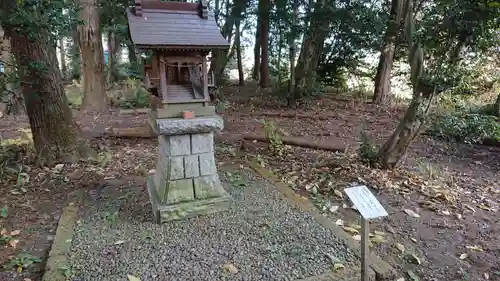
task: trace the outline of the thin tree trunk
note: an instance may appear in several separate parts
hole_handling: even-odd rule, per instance
[[[128,59],[130,64],[137,64],[137,55],[135,50],[135,46],[132,44],[127,44],[128,54]]]
[[[79,84],[81,81],[81,73],[82,69],[81,60],[81,52],[79,42],[79,37],[77,28],[76,26],[74,31],[73,29],[72,36],[72,45],[69,51],[70,51],[71,60],[70,63],[71,79],[74,79],[77,80]]]
[[[244,77],[242,61],[241,42],[240,35],[241,37],[240,30],[240,19],[238,19],[235,24],[236,31],[235,40],[237,56],[238,73],[239,79],[239,85],[243,86],[245,84]]]
[[[99,23],[99,15],[95,0],[80,0],[81,9],[81,19],[84,23],[78,27],[83,66],[82,71],[84,78],[84,96],[82,104],[82,108],[87,111],[103,111],[107,109],[109,100],[106,95],[104,78],[105,73],[104,68],[104,59],[102,42]]]
[[[243,12],[245,8],[245,0],[235,0],[229,14],[229,3],[230,2],[226,1],[226,15],[230,14],[226,20],[223,27],[221,28],[221,32],[224,38],[230,43],[232,38],[234,25],[236,20],[240,19]],[[229,52],[226,50],[214,50],[212,53],[211,63],[209,72],[213,72],[216,80],[216,84],[222,83],[224,71],[228,61],[234,54],[234,47]]]
[[[390,95],[390,90],[391,74],[395,49],[396,47],[396,42],[401,20],[402,0],[392,0],[391,3],[390,17],[387,26],[384,42],[382,47],[377,70],[377,73],[375,77],[375,82],[373,99],[373,103],[378,104],[385,104],[389,101]]]
[[[20,83],[24,98],[35,148],[42,164],[50,165],[62,161],[77,161],[92,154],[92,150],[82,138],[80,130],[73,119],[62,84],[61,73],[57,66],[57,57],[55,47],[49,43],[48,32],[40,30],[36,41],[28,37],[26,32],[22,32],[10,30],[9,34],[11,38],[11,48],[17,60],[19,69],[25,69],[19,72]],[[31,66],[32,61],[40,63],[47,69],[40,74],[40,70]]]
[[[17,88],[13,82],[8,79],[6,82],[5,88],[7,91],[6,95],[3,100],[7,102],[7,113],[17,115],[26,113],[26,111],[21,91]],[[4,31],[0,26],[0,58],[3,66],[3,70],[6,77],[11,77],[15,72],[15,61],[12,55],[9,38],[4,32]]]
[[[494,107],[494,112],[496,116],[500,117],[500,93],[499,93],[495,102]]]
[[[259,84],[261,88],[269,88],[269,17],[270,5],[269,0],[259,0],[259,11],[261,22],[260,31],[261,39],[260,37],[261,49],[261,53],[260,76],[260,82]]]
[[[116,70],[116,50],[116,40],[115,35],[112,31],[108,31],[107,33],[108,53],[108,69],[106,81],[108,85],[110,85],[114,82],[116,81],[115,68]]]
[[[294,103],[293,97],[295,97],[294,91],[295,89],[295,67],[296,45],[296,37],[297,13],[298,15],[297,6],[297,0],[293,0],[292,5],[292,11],[291,34],[290,39],[289,46],[290,44],[289,51],[289,58],[290,66],[289,64],[290,72],[290,78],[288,87],[289,93],[288,102],[288,106],[292,106],[293,101]]]
[[[411,81],[413,88],[413,96],[412,101],[403,118],[396,129],[391,136],[380,149],[377,154],[377,163],[384,168],[393,168],[400,160],[404,155],[408,147],[419,132],[422,125],[426,117],[433,98],[435,89],[428,89],[426,86],[419,82],[422,74],[425,72],[424,67],[423,51],[417,38],[415,38],[414,29],[414,24],[412,10],[412,0],[406,0],[405,6],[403,10],[405,15],[405,37],[408,44],[409,54],[408,59],[411,69]]]
[[[378,151],[378,163],[384,168],[394,168],[396,165],[404,155],[407,149],[413,140],[419,133],[423,123],[422,120],[426,116],[428,107],[429,107],[432,101],[432,95],[426,95],[422,93],[414,93],[414,96],[410,105],[395,131],[391,136]]]
[[[308,91],[307,87],[311,86],[315,71],[319,58],[320,52],[322,51],[324,43],[328,34],[328,28],[330,24],[329,20],[322,15],[326,4],[326,0],[318,0],[315,4],[314,10],[309,28],[303,39],[302,46],[295,72],[295,94],[297,99],[302,95],[304,91]]]
[[[254,53],[254,67],[252,73],[252,77],[255,81],[259,80],[259,76],[261,59],[261,53],[260,28],[261,24],[260,21],[260,13],[258,16],[256,30],[255,38]]]
[[[217,24],[219,24],[220,7],[220,0],[215,0],[215,6],[214,17]]]
[[[282,29],[280,25],[279,30],[279,38],[278,49],[277,68],[277,75],[278,85],[281,85],[281,79],[282,81],[281,72],[281,68],[282,52],[282,42],[283,38]]]
[[[60,53],[61,69],[63,80],[66,79],[67,75],[67,70],[66,57],[66,53],[65,46],[64,37],[59,40]]]

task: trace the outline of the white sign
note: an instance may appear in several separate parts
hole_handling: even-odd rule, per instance
[[[355,206],[361,214],[364,219],[372,219],[380,217],[388,216],[388,213],[376,198],[370,191],[367,187],[363,185],[364,186],[357,186],[349,188],[344,189],[345,192]]]

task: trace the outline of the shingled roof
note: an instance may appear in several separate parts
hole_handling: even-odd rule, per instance
[[[160,0],[136,0],[136,4],[134,8],[128,9],[127,13],[131,37],[134,44],[140,48],[156,47],[169,48],[180,48],[184,47],[208,49],[217,48],[228,48],[229,44],[222,36],[212,13],[207,11],[207,6],[202,0],[198,3],[175,2],[171,1],[164,2]]]

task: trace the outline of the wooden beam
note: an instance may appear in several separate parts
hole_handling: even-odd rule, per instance
[[[205,56],[202,59],[202,65],[203,83],[203,93],[205,100],[209,100],[208,81],[208,77],[207,60]]]
[[[165,100],[162,101],[163,104],[169,104],[186,103],[197,103],[204,104],[202,103],[211,101],[209,99],[207,100],[206,98],[200,99],[188,98],[190,99],[181,99],[169,100],[168,102]]]
[[[158,56],[157,52],[153,52],[151,65],[152,71],[152,76],[158,77],[160,73],[159,72],[159,54]]]
[[[167,83],[166,78],[167,80],[166,73],[166,69],[165,64],[161,61],[163,61],[163,58],[161,56],[160,63],[160,78],[162,93],[161,91],[162,97],[161,96],[163,104],[164,103],[167,101]]]
[[[165,56],[162,58],[165,62],[170,63],[200,63],[200,62],[202,59],[202,57],[198,55],[198,56],[191,57],[187,57],[169,56]]]

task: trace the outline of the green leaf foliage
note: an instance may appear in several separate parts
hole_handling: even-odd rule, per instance
[[[498,117],[488,115],[470,114],[447,114],[435,117],[430,127],[427,132],[431,135],[451,141],[463,142],[470,144],[481,144],[491,142],[496,142],[500,141],[500,123]]]

